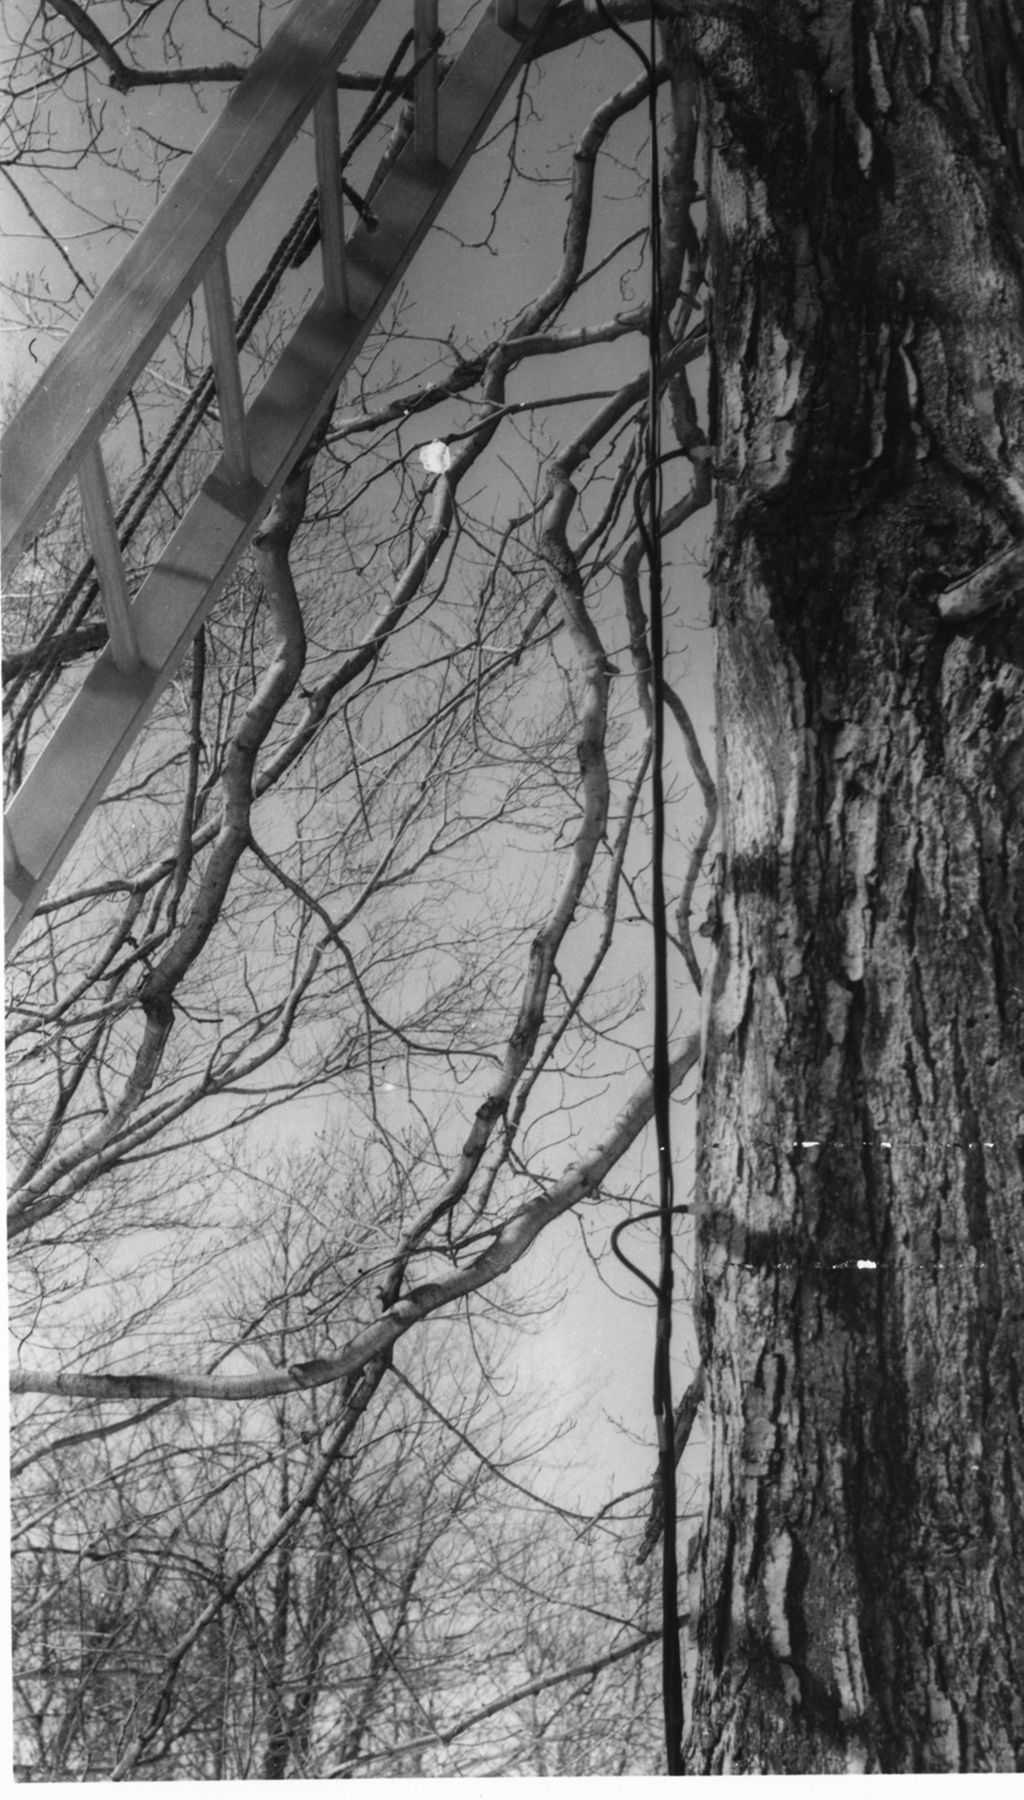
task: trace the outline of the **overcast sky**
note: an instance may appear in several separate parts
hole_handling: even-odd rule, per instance
[[[518,1350],[519,1384],[539,1412],[549,1402],[579,1422],[554,1454],[566,1464],[562,1499],[587,1505],[605,1501],[614,1487],[635,1487],[651,1478],[655,1454],[650,1392],[655,1320],[647,1296],[606,1256],[601,1279],[582,1250],[579,1228],[571,1217],[548,1230],[509,1284],[511,1291],[528,1293],[539,1258],[563,1282],[567,1299]],[[472,341],[547,283],[562,235],[564,146],[576,137],[596,102],[637,70],[625,47],[607,38],[599,56],[575,48],[544,65],[532,93],[543,127],[531,121],[528,144],[542,178],[547,164],[558,181],[517,186],[518,213],[504,215],[499,253],[459,250],[486,234],[507,140],[477,154],[406,279],[412,305],[403,318],[409,332]],[[95,289],[128,237],[98,230],[98,221],[116,210],[131,223],[151,210],[151,193],[133,172],[147,161],[140,130],[185,147],[199,141],[226,89],[210,91],[199,109],[186,89],[167,88],[108,96],[106,136],[125,145],[121,168],[35,175],[16,169],[20,192],[58,231],[67,257]],[[9,181],[0,185],[6,263],[68,302],[52,310],[49,330],[33,331],[15,317],[7,337],[7,376],[19,381],[33,378],[86,298],[53,245],[44,245]],[[708,527],[698,519],[686,543],[672,546],[668,576],[676,652],[684,651],[692,674],[686,692],[711,762],[710,681],[711,640],[703,588],[694,563]],[[231,248],[236,293],[244,292],[270,231],[283,230],[310,183],[311,158],[307,139],[271,186],[255,223]],[[351,61],[356,68],[381,67],[393,41],[396,7],[387,3]],[[274,1115],[263,1129],[278,1144],[315,1130],[321,1102]],[[686,1200],[692,1168],[692,1107],[676,1106],[678,1199]],[[543,395],[547,371],[528,363],[516,378],[515,399]],[[677,1337],[677,1380],[684,1386],[693,1357],[692,1333],[681,1316]],[[639,1165],[645,1169],[651,1205],[657,1201],[652,1146],[646,1142],[631,1169],[618,1172],[622,1186]],[[595,319],[616,308],[616,293],[597,281],[585,297]],[[229,55],[222,34],[191,38],[189,57]],[[643,346],[624,338],[617,380],[643,367]],[[610,1091],[580,1112],[580,1121],[606,1119],[621,1097]],[[566,386],[588,383],[585,357],[562,362]],[[598,1249],[616,1221],[605,1208],[587,1227]],[[652,1241],[637,1231],[627,1247],[635,1258],[653,1268]],[[610,243],[621,222],[614,206],[602,208],[596,225]],[[443,430],[445,419],[430,418],[410,431],[408,444]],[[442,25],[458,33],[467,8],[442,6]],[[54,115],[69,147],[79,126],[71,111],[61,120],[59,105]],[[353,95],[343,101],[343,123],[358,116],[364,98]],[[231,0],[220,13],[247,22],[249,8]],[[119,16],[119,8],[97,5],[91,9],[101,25]],[[631,189],[628,171],[620,180],[624,197]],[[576,415],[566,408],[566,432]]]

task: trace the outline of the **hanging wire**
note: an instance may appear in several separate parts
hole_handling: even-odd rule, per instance
[[[621,1248],[620,1239],[624,1232],[640,1224],[656,1218],[660,1220],[662,1210],[660,1206],[629,1215],[614,1228],[610,1238],[611,1247],[618,1260],[644,1285],[657,1297],[660,1291],[659,1283],[654,1281],[636,1264],[629,1258]],[[689,1214],[693,1209],[687,1204],[675,1204],[672,1209],[674,1215]]]
[[[648,402],[643,465],[634,490],[634,510],[648,568],[652,721],[652,758],[651,762],[653,1023],[652,1074],[658,1165],[659,1274],[656,1286],[656,1337],[653,1374],[653,1407],[657,1429],[659,1486],[662,1502],[662,1682],[667,1774],[683,1775],[682,1742],[684,1719],[678,1588],[677,1509],[670,1351],[674,1276],[674,1184],[671,1137],[667,896],[664,866],[665,838],[664,748],[665,733],[663,579],[660,532],[663,501],[661,438],[661,335],[662,313],[660,179],[657,106],[657,30],[652,8],[647,52],[612,18],[603,0],[596,1],[605,24],[638,56],[648,74],[649,175],[651,294],[648,324]],[[617,1247],[618,1230],[612,1244],[621,1260],[638,1273]]]

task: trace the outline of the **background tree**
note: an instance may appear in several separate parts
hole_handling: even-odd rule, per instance
[[[17,1747],[22,1767],[49,1779],[281,1779],[335,1775],[598,1772],[612,1756],[625,1773],[657,1769],[657,1695],[648,1585],[624,1565],[636,1505],[621,1504],[594,1521],[545,1500],[528,1485],[546,1449],[533,1421],[528,1436],[499,1355],[503,1335],[479,1320],[475,1366],[456,1326],[436,1336],[340,1438],[332,1390],[283,1397],[249,1407],[156,1405],[118,1420],[83,1402],[70,1420],[46,1400],[18,1423],[13,1566]],[[332,1203],[341,1152],[332,1145],[237,1183],[253,1249],[239,1242],[205,1330],[261,1360],[272,1347],[280,1361],[322,1344],[344,1299],[323,1268],[323,1209]],[[276,1231],[259,1215],[275,1207]]]
[[[27,1534],[19,1560],[19,1697],[27,1762],[41,1772],[228,1775],[642,1771],[656,1767],[648,1576],[631,1568],[648,1488],[594,1526],[542,1510],[467,1452],[487,1431],[465,1355],[524,1305],[522,1282],[453,1328],[453,1373],[417,1420],[382,1339],[488,1285],[549,1221],[579,1202],[595,1258],[608,1259],[601,1186],[614,1169],[614,1213],[645,1200],[641,1135],[653,1106],[647,1051],[649,668],[632,503],[646,397],[644,209],[625,228],[595,207],[595,158],[620,138],[622,200],[639,193],[647,82],[624,51],[619,92],[581,92],[568,242],[543,273],[524,272],[519,312],[454,347],[418,298],[402,302],[263,530],[254,566],[237,579],[65,879],[12,968],[12,1135],[21,1158],[11,1211],[23,1388],[102,1386],[147,1416],[94,1440],[95,1418],[59,1423],[48,1403],[23,1420],[23,1530],[60,1496],[53,1541]],[[206,355],[199,325],[189,317],[122,426],[121,512],[131,522],[136,458],[145,450],[155,502],[132,536],[128,565],[143,568],[211,427],[190,401]],[[6,650],[13,771],[67,691],[64,669],[96,639],[86,576],[74,597],[37,563]],[[673,852],[679,949],[693,968],[690,901],[710,829],[710,784],[682,701],[676,705],[703,784]],[[350,1179],[296,1165],[273,1180],[251,1134],[303,1130],[288,1107],[304,1096],[311,1129],[328,1117]],[[267,349],[301,298],[304,215],[273,260],[288,272],[258,320]],[[206,1396],[185,1459],[161,1403],[166,1364]],[[506,157],[500,140],[489,184],[462,232],[493,237]],[[449,441],[453,466],[439,479],[422,468],[418,448],[433,435]],[[265,1305],[244,1299],[260,1244],[276,1269]],[[566,194],[532,182],[532,210],[561,230]],[[170,1436],[179,1499],[152,1512],[154,1472],[166,1464]],[[669,367],[680,418],[699,334]],[[372,1504],[349,1499],[354,1465],[378,1472]],[[511,119],[518,161],[540,163],[525,144],[525,91]],[[301,1254],[283,1228],[301,1199],[307,1221]],[[694,1063],[692,1003],[673,1079]],[[255,1178],[242,1188],[233,1165],[243,1133]],[[571,526],[571,476],[594,466]],[[693,329],[693,296],[677,306],[674,339]],[[265,1398],[225,1421],[240,1388]],[[92,112],[100,156],[110,114]],[[536,1447],[530,1481],[549,1487]],[[566,380],[536,378],[551,357]],[[62,571],[78,558],[58,536]],[[403,1351],[400,1378],[422,1379]]]
[[[646,984],[635,975],[651,917],[647,765],[656,721],[634,490],[649,450],[644,404],[653,364],[668,432],[657,528],[668,560],[666,706],[703,803],[690,813],[670,794],[676,990],[669,1080],[676,1092],[695,1061],[693,990],[705,988],[698,1182],[699,1312],[713,1440],[695,1691],[686,1755],[692,1770],[1009,1769],[1021,1764],[1019,1315],[1021,1311],[1020,725],[1021,428],[1024,56],[1019,20],[1000,0],[732,7],[674,0],[659,9],[654,71],[597,26],[647,17],[645,5],[559,6],[509,120],[480,224],[458,221],[477,268],[500,253],[502,296],[474,284],[481,326],[429,319],[429,289],[394,322],[264,527],[255,565],[275,639],[263,652],[244,585],[210,633],[237,632],[216,703],[197,651],[182,742],[172,709],[106,813],[102,852],[122,874],[80,864],[42,913],[11,1010],[25,1072],[14,1115],[25,1160],[11,1221],[28,1259],[25,1390],[107,1398],[331,1392],[336,1453],[390,1386],[386,1359],[417,1322],[491,1287],[557,1216],[641,1195],[640,1136],[653,1111]],[[38,1259],[94,1256],[95,1235],[152,1217],[184,1146],[326,1084],[340,1088],[376,1194],[391,1171],[376,1268],[347,1275],[345,1333],[269,1373],[181,1373],[125,1339],[133,1374],[81,1372]],[[710,975],[702,980],[690,909],[714,820],[714,796],[679,689],[679,615],[693,605],[678,534],[711,496],[722,839]],[[78,94],[81,157],[110,155],[95,71],[129,102],[155,38],[89,40],[66,5],[44,10],[11,87],[24,164],[48,155],[29,93]],[[660,96],[660,244],[646,243],[644,111],[652,83]],[[429,434],[450,445],[450,469],[425,482],[414,455]],[[523,184],[530,188],[530,243],[553,245],[544,275],[521,253]],[[622,1094],[633,1094],[603,1138],[587,1095]],[[125,1771],[151,1751],[160,1721],[133,1726]],[[209,20],[204,21],[181,67],[211,69]],[[512,896],[495,842],[537,877]],[[154,840],[141,852],[125,831],[143,796]],[[709,421],[688,376],[710,346]],[[374,144],[351,178],[372,201]],[[406,1095],[403,1123],[382,1109],[383,1084]],[[346,606],[313,598],[325,568]]]

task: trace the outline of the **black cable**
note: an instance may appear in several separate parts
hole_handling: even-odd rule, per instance
[[[615,1227],[611,1235],[610,1244],[613,1252],[619,1261],[656,1296],[659,1294],[659,1284],[651,1280],[649,1276],[627,1257],[620,1247],[619,1240],[623,1232],[642,1222],[655,1218],[661,1219],[662,1209],[660,1205],[637,1214],[630,1214]],[[689,1213],[692,1209],[688,1204],[677,1204],[673,1206],[673,1214]]]
[[[648,54],[613,20],[603,0],[597,0],[598,10],[608,27],[636,53],[648,75],[651,296],[648,324],[649,386],[644,468],[635,489],[634,504],[649,575],[652,742],[651,746],[653,1016],[652,1075],[658,1160],[659,1269],[652,1399],[658,1438],[659,1486],[663,1505],[662,1608],[662,1678],[667,1774],[683,1775],[682,1740],[684,1722],[678,1593],[677,1510],[670,1353],[672,1313],[674,1184],[671,1139],[667,898],[664,867],[665,831],[664,754],[665,733],[663,584],[660,533],[663,495],[660,421],[661,403],[661,233],[657,103],[657,36],[653,8],[649,24]]]

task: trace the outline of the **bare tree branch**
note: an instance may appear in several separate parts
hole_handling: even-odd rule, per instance
[[[610,1133],[589,1156],[494,1228],[494,1242],[467,1266],[414,1289],[393,1304],[381,1319],[361,1330],[340,1354],[299,1363],[284,1371],[251,1377],[182,1376],[150,1372],[121,1376],[14,1372],[11,1392],[63,1394],[96,1399],[129,1400],[191,1396],[237,1400],[258,1398],[316,1387],[350,1376],[384,1355],[415,1324],[465,1295],[479,1290],[516,1265],[546,1225],[596,1190],[654,1115],[653,1085],[648,1080],[633,1094]],[[694,1035],[671,1061],[670,1088],[675,1091],[696,1063],[699,1045]]]
[[[452,1726],[438,1726],[433,1733],[384,1749],[346,1758],[328,1770],[329,1777],[337,1777],[353,1767],[392,1759],[438,1743],[446,1745],[498,1713],[536,1695],[572,1681],[594,1677],[606,1668],[641,1653],[659,1640],[660,1633],[651,1630],[596,1657],[549,1675],[538,1677],[472,1713]]]

